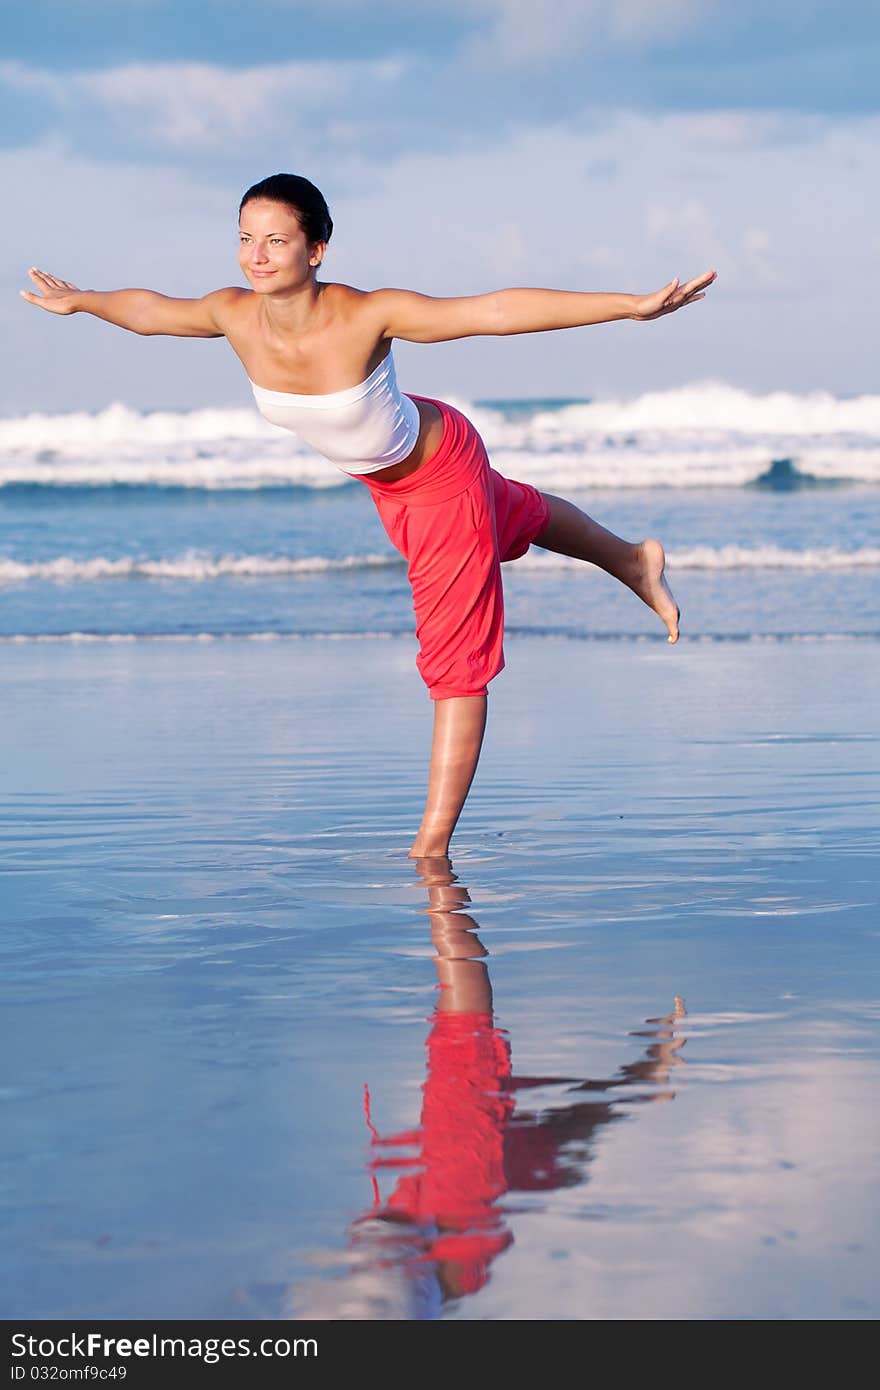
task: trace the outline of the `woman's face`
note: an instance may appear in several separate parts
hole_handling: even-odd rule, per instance
[[[321,260],[324,248],[322,243],[309,243],[292,208],[285,204],[255,198],[244,206],[240,216],[239,263],[253,290],[259,293],[269,293],[300,288],[307,284]]]

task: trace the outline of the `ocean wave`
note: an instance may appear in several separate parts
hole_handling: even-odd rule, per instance
[[[177,557],[150,559],[128,556],[111,559],[101,556],[85,559],[63,556],[39,562],[20,562],[0,556],[0,584],[39,580],[62,583],[144,578],[198,582],[224,577],[259,578],[310,575],[351,570],[401,567],[404,563],[398,556],[369,554],[338,557],[308,557],[298,558],[251,555],[228,555],[213,557],[191,551]]]
[[[410,639],[410,634],[390,630],[334,631],[308,631],[264,630],[249,632],[210,631],[190,632],[159,631],[151,632],[102,632],[75,630],[65,632],[0,634],[0,644],[52,644],[59,643],[106,644],[152,642],[165,642],[174,643],[240,641],[265,642],[307,640],[311,639],[333,641]]]
[[[849,551],[831,547],[797,550],[774,546],[741,547],[735,544],[721,547],[695,546],[667,552],[667,564],[670,570],[701,570],[705,571],[786,569],[819,571],[880,568],[880,547],[864,547]],[[516,562],[517,569],[550,570],[581,566],[581,561],[548,552],[533,549]]]
[[[674,448],[658,448],[655,442],[632,441],[625,447],[600,447],[584,443],[578,450],[539,453],[501,448],[490,450],[491,463],[499,472],[551,491],[732,488],[763,484],[786,488],[819,483],[880,483],[880,449],[811,450],[798,457],[778,458],[765,446],[704,448],[680,443]],[[0,489],[179,489],[214,492],[250,492],[293,489],[325,490],[351,486],[353,480],[319,457],[258,454],[243,459],[227,455],[208,458],[134,458],[94,459],[0,458]]]
[[[549,488],[735,487],[760,482],[784,461],[791,480],[880,482],[880,395],[843,399],[826,392],[757,394],[717,382],[704,382],[632,398],[556,405],[455,402],[475,421],[499,470]],[[255,410],[237,407],[145,412],[117,403],[95,413],[35,414],[0,419],[0,487],[175,487],[214,490],[252,490],[283,487],[327,488],[347,485],[350,479],[293,435],[265,422]]]
[[[265,447],[239,457],[229,441],[218,442],[224,453],[209,456],[163,445],[162,456],[152,455],[143,447],[128,457],[115,450],[112,457],[60,457],[43,450],[34,458],[24,453],[0,459],[0,488],[91,489],[124,488],[148,488],[217,491],[257,491],[294,488],[327,489],[349,486],[352,480],[317,455],[308,456],[277,450],[275,454]]]
[[[828,391],[755,393],[713,379],[664,390],[645,392],[633,398],[620,398],[561,405],[546,411],[537,406],[524,427],[546,437],[580,437],[584,435],[697,431],[719,436],[749,434],[790,438],[828,437],[849,435],[880,439],[880,394],[841,399]],[[486,415],[506,415],[502,406]]]
[[[114,448],[175,445],[181,443],[212,444],[236,439],[257,442],[276,437],[279,431],[267,423],[255,410],[244,407],[201,408],[188,411],[141,411],[117,401],[100,411],[57,414],[34,413],[0,419],[0,450],[57,450],[66,454],[110,445]]]
[[[8,584],[35,581],[67,583],[136,579],[167,580],[195,583],[222,578],[273,578],[310,576],[371,569],[401,569],[405,563],[395,554],[367,554],[336,557],[314,556],[299,558],[257,555],[207,555],[193,550],[178,556],[152,559],[132,556],[78,558],[66,555],[43,561],[21,562],[0,555],[0,583]],[[728,545],[720,547],[696,546],[670,551],[666,557],[670,570],[765,570],[772,569],[825,571],[880,568],[880,547],[864,547],[849,551],[832,547],[797,550],[774,546],[747,547]],[[579,567],[583,562],[535,548],[515,562],[516,570],[547,571]]]
[[[656,440],[636,440],[616,448],[585,446],[571,452],[521,453],[499,449],[491,450],[492,465],[500,472],[550,491],[731,488],[766,483],[792,487],[817,482],[880,483],[880,448],[802,451],[800,456],[777,457],[767,445],[755,444],[739,446],[729,443],[709,449],[699,442],[677,441],[675,448],[659,447]]]

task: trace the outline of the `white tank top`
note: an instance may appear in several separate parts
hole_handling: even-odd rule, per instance
[[[270,422],[293,432],[345,472],[354,475],[367,474],[400,462],[412,452],[419,436],[420,420],[417,404],[399,390],[391,351],[364,382],[342,391],[320,395],[303,395],[269,390],[250,382],[258,410]]]

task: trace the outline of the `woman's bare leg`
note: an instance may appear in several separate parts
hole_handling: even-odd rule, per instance
[[[434,727],[427,799],[421,824],[410,852],[412,858],[447,856],[452,834],[470,788],[479,758],[486,722],[487,696],[481,695],[434,700]]]
[[[598,566],[626,585],[661,618],[668,632],[668,642],[678,641],[680,611],[664,577],[665,553],[659,541],[650,539],[637,543],[626,542],[604,528],[570,502],[545,493],[551,514],[549,524],[534,542],[539,547],[586,561]]]

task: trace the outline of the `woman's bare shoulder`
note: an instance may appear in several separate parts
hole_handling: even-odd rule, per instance
[[[383,335],[383,310],[382,291],[369,291],[338,283],[324,286],[324,292],[330,296],[325,301],[330,319],[347,324],[348,329],[364,334],[370,341],[378,341]]]
[[[221,327],[224,317],[230,322],[235,322],[248,307],[254,298],[253,291],[236,286],[219,289],[211,292],[203,297],[203,301],[209,308]]]
[[[323,282],[321,286],[321,293],[326,307],[336,312],[348,314],[356,314],[360,309],[368,296],[367,292],[352,286],[338,282]]]

